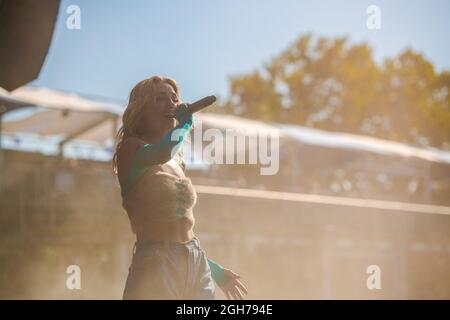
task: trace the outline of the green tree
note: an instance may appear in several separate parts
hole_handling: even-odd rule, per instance
[[[424,56],[407,48],[396,57],[385,60],[380,66],[374,61],[372,49],[366,44],[350,44],[346,37],[331,39],[321,37],[316,39],[310,33],[300,37],[285,50],[258,69],[247,74],[237,75],[230,78],[231,95],[223,104],[223,111],[257,119],[303,125],[328,130],[370,135],[409,143],[442,147],[449,143],[450,135],[449,82],[449,71],[437,73],[432,64]]]

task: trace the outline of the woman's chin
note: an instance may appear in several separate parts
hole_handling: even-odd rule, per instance
[[[172,118],[168,118],[166,122],[165,123],[165,128],[167,131],[171,130],[176,127],[177,123],[176,119]]]

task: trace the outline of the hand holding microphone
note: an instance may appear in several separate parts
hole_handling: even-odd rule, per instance
[[[216,100],[216,96],[212,95],[203,98],[191,104],[185,103],[180,104],[176,109],[174,113],[175,118],[180,122],[184,122],[185,119],[194,113],[203,109],[214,103]]]

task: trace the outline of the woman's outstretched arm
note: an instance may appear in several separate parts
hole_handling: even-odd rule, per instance
[[[208,263],[210,266],[213,279],[224,292],[228,299],[232,297],[237,300],[240,299],[242,301],[243,297],[242,293],[248,294],[248,291],[244,285],[239,281],[240,276],[232,271],[223,267],[223,266],[213,260],[208,258]]]
[[[225,280],[224,274],[224,270],[225,268],[221,265],[213,260],[209,258],[207,258],[211,271],[212,275],[212,277],[216,282],[219,286],[223,285]]]
[[[186,137],[189,130],[192,125],[192,114],[188,114],[184,115],[178,115],[177,117],[179,124],[168,132],[164,136],[157,144],[146,144],[136,151],[133,161],[133,165],[141,166],[148,166],[156,164],[164,163],[171,159],[178,151],[181,147],[183,142]]]

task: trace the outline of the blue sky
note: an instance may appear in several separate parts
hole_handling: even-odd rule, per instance
[[[377,60],[395,55],[408,46],[421,52],[436,65],[438,70],[450,69],[450,48],[448,32],[450,28],[450,1],[424,0],[371,1],[359,0],[326,1],[276,0],[157,0],[114,0],[67,1],[63,0],[51,46],[39,78],[32,83],[35,85],[125,100],[134,83],[153,74],[168,75],[179,81],[183,100],[191,101],[213,93],[225,98],[228,93],[228,76],[253,71],[284,49],[302,33],[310,32],[319,36],[340,36],[347,35],[352,42],[368,41],[374,49]],[[366,8],[373,3],[381,8],[382,30],[368,30],[366,26]],[[67,6],[77,4],[81,10],[81,30],[66,29]]]

